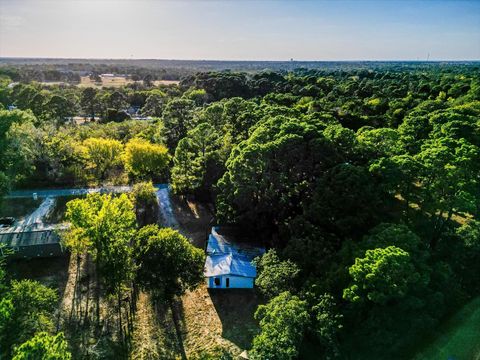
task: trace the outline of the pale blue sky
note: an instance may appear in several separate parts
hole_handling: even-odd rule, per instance
[[[380,1],[309,1],[305,0],[289,1],[272,0],[268,1],[240,0],[211,1],[113,0],[0,0],[0,57],[130,58],[193,59],[258,60],[390,60],[425,60],[430,53],[430,60],[480,60],[480,1]]]

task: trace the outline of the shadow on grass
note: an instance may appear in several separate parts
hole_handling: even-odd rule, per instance
[[[47,286],[58,289],[59,298],[62,298],[65,287],[68,277],[69,259],[69,255],[64,255],[66,256],[51,258],[38,258],[13,260],[8,262],[8,274],[17,280],[26,279],[36,280]]]
[[[248,289],[209,289],[208,292],[211,298],[213,304],[222,324],[222,336],[243,349],[250,349],[253,338],[259,331],[258,324],[254,318],[254,314],[259,304],[263,303],[254,290]]]

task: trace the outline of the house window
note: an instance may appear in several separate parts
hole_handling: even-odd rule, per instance
[[[221,279],[219,278],[214,278],[214,282],[215,286],[220,286],[221,284]]]
[[[228,278],[226,278],[226,287],[228,288],[230,284],[230,279]]]

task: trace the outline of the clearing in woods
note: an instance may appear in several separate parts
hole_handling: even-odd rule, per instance
[[[129,84],[136,82],[124,76],[102,77],[102,83],[97,83],[93,81],[87,76],[82,76],[79,84],[77,85],[80,87],[94,87],[98,88],[103,87],[122,87]],[[156,80],[152,82],[155,86],[162,85],[168,85],[177,84],[180,82],[176,80]]]
[[[131,358],[136,360],[165,359],[181,358],[184,354],[191,360],[209,354],[214,356],[226,351],[233,355],[237,355],[250,346],[253,337],[258,330],[253,315],[260,301],[253,290],[240,290],[236,289],[209,291],[203,283],[199,288],[186,294],[176,301],[174,308],[178,329],[174,326],[172,310],[160,304],[155,307],[149,295],[143,292],[139,294],[133,325]],[[78,258],[74,256],[54,259],[34,259],[15,262],[9,270],[16,279],[28,278],[37,280],[58,290],[60,301],[59,308],[56,314],[56,328],[65,332],[70,343],[75,360],[87,357],[107,359],[115,358],[118,348],[114,333],[117,316],[114,303],[105,297],[102,288],[99,306],[102,322],[100,333],[95,328],[96,275],[94,260],[89,256],[82,255]],[[196,246],[203,249],[213,221],[212,213],[208,206],[185,200],[169,193],[171,209],[177,223],[175,227]],[[38,202],[29,201],[29,208],[38,207]]]
[[[253,337],[258,330],[253,315],[259,303],[258,299],[254,291],[248,290],[209,291],[204,284],[193,291],[189,291],[180,299],[176,303],[174,307],[179,326],[180,334],[179,338],[173,322],[173,317],[170,309],[160,308],[155,309],[149,296],[144,293],[140,294],[137,306],[137,311],[134,323],[133,346],[132,355],[134,359],[180,358],[183,354],[190,359],[200,358],[205,355],[220,355],[224,350],[233,355],[238,355],[245,349],[249,348]],[[170,194],[169,198],[171,202],[166,205],[168,211],[160,211],[174,216],[175,220],[175,226],[181,233],[189,238],[196,247],[204,248],[206,237],[210,229],[213,218],[211,211],[204,205],[182,199]],[[160,355],[159,357],[149,357],[148,352]],[[158,196],[160,201],[165,197]]]
[[[135,81],[131,79],[124,76],[116,76],[102,77],[102,82],[96,82],[91,80],[89,76],[80,76],[80,83],[76,83],[78,87],[92,87],[96,88],[109,87],[118,88],[123,87],[126,85],[135,83]],[[151,82],[156,86],[163,85],[177,85],[181,81],[175,80],[155,80]],[[71,85],[71,83],[60,81],[45,81],[40,83],[43,85],[51,86],[60,85]],[[142,81],[138,81],[139,83],[144,82]]]

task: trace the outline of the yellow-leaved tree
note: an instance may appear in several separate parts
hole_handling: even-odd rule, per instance
[[[168,165],[171,158],[166,147],[162,145],[150,143],[149,141],[143,139],[133,138],[125,145],[125,152],[123,157],[125,169],[126,169],[130,177],[137,179],[165,179],[167,174]]]

